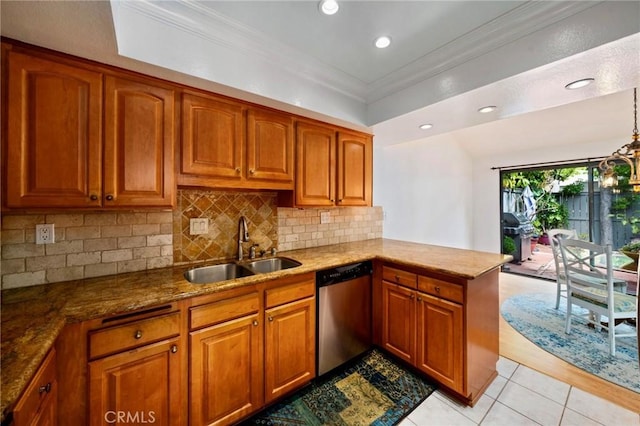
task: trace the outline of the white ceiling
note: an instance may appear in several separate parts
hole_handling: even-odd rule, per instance
[[[338,14],[326,17],[318,12],[317,1],[162,1],[30,2],[0,1],[1,32],[4,36],[228,94],[358,128],[373,126],[377,144],[393,144],[458,130],[497,120],[495,125],[506,124],[512,118],[551,108],[561,116],[563,104],[590,123],[597,122],[595,101],[577,111],[576,106],[587,100],[627,91],[640,84],[640,2],[540,1],[341,1]],[[565,91],[563,85],[581,77],[596,77],[596,84],[579,91]],[[629,109],[628,95],[609,98],[603,105],[621,111]],[[393,45],[384,51],[373,48],[373,38],[383,32],[392,37]],[[475,110],[486,103],[500,106],[495,113],[480,116]],[[417,125],[425,121],[435,124],[430,133],[417,130]],[[547,134],[570,132],[557,122],[558,128],[547,127]]]

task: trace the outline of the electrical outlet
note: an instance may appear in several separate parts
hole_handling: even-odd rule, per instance
[[[55,237],[54,224],[36,224],[36,244],[51,244],[55,242]]]
[[[208,233],[208,218],[191,218],[190,221],[190,235],[199,235]]]
[[[326,224],[330,222],[330,212],[328,211],[324,211],[326,212],[320,212],[320,223],[322,224]]]

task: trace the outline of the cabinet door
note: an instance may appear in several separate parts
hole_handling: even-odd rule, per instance
[[[367,135],[344,132],[339,132],[338,137],[338,174],[337,178],[338,184],[338,194],[337,205],[344,206],[371,206],[372,180],[372,141],[371,137]]]
[[[331,206],[335,205],[336,146],[335,129],[319,126],[307,123],[298,123],[296,138],[296,160],[295,205],[300,206]]]
[[[190,425],[224,425],[234,423],[261,407],[263,398],[263,373],[262,369],[263,363],[259,317],[255,314],[190,333]]]
[[[207,179],[223,179],[231,181],[241,181],[244,137],[243,128],[243,109],[241,105],[212,98],[185,93],[182,102],[182,133],[180,183],[189,184],[206,184]]]
[[[421,293],[418,293],[417,329],[418,335],[417,367],[451,389],[464,394],[463,383],[463,310],[462,305]]]
[[[150,206],[171,207],[174,203],[174,177],[175,100],[174,91],[118,77],[108,76],[105,81],[105,153],[103,205],[107,207],[112,206]]]
[[[265,403],[268,403],[305,384],[315,377],[315,297],[312,297],[283,305],[265,311],[266,320],[265,325]]]
[[[100,206],[102,159],[101,160],[102,74],[10,51],[7,58],[8,66],[8,86],[6,169],[6,206],[11,207],[92,207]]]
[[[56,363],[57,359],[55,349],[52,349],[47,355],[28,386],[25,391],[19,399],[13,411],[14,426],[32,426],[57,425],[57,387],[58,389]]]
[[[415,356],[415,346],[416,332],[415,323],[416,319],[415,296],[415,291],[384,281],[383,280],[382,285],[382,346],[390,352],[409,363],[413,363]]]
[[[183,378],[181,358],[184,351],[178,338],[175,338],[111,356],[89,363],[89,406],[90,426],[114,424],[119,414],[124,412],[128,423],[150,423],[169,426],[186,424],[186,417],[182,411],[182,398],[186,398],[186,391],[183,385]]]
[[[247,129],[247,179],[252,182],[261,181],[275,182],[272,187],[279,189],[293,189],[293,165],[294,157],[293,120],[289,115],[258,109],[252,109],[248,111]]]

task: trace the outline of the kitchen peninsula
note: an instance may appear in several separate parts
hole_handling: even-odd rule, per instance
[[[198,297],[213,295],[279,279],[286,279],[349,263],[374,260],[373,290],[374,342],[384,348],[388,347],[385,337],[392,323],[386,324],[383,286],[403,291],[405,286],[419,296],[426,295],[437,303],[442,299],[454,299],[461,307],[464,340],[459,348],[462,365],[455,367],[465,380],[450,388],[454,394],[472,405],[495,376],[495,363],[498,357],[498,267],[512,258],[504,255],[383,239],[368,240],[285,252],[280,254],[302,263],[301,267],[240,278],[212,284],[191,284],[185,280],[183,274],[191,265],[138,272],[2,291],[2,370],[1,374],[2,394],[1,406],[3,417],[8,414],[65,326],[116,314],[121,315],[156,306],[178,303]],[[414,276],[415,287],[402,281],[407,276]],[[391,271],[402,271],[394,277],[387,274]]]

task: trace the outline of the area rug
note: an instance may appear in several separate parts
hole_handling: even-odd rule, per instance
[[[616,357],[609,356],[606,331],[600,331],[587,327],[586,321],[579,318],[572,318],[571,334],[565,334],[566,303],[561,303],[559,310],[555,309],[555,294],[521,294],[508,299],[501,305],[501,315],[516,330],[538,346],[556,356],[592,374],[636,392],[640,392],[640,373],[638,363],[637,338],[616,338]],[[622,324],[617,326],[634,330],[632,326]]]
[[[362,357],[338,370],[327,374],[281,403],[277,404],[253,417],[242,424],[261,425],[374,425],[379,426],[396,424],[407,415],[436,389],[436,385],[401,366],[377,349],[373,349]]]

